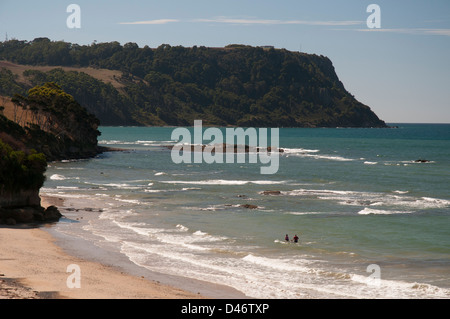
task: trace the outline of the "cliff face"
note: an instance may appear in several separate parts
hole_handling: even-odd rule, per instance
[[[10,191],[0,191],[0,207],[6,208],[13,207],[25,207],[40,206],[41,200],[39,194],[39,188],[37,189],[26,190]]]
[[[44,174],[47,166],[47,160],[55,160],[90,157],[97,155],[99,151],[97,147],[98,125],[98,120],[77,103],[72,96],[66,93],[57,85],[53,83],[47,83],[42,86],[37,86],[29,90],[26,96],[15,94],[13,100],[14,105],[17,110],[13,113],[23,115],[15,118],[18,123],[12,121],[0,114],[0,223],[13,224],[17,222],[46,221],[58,219],[59,213],[55,207],[45,209],[40,206],[39,191],[45,180]],[[21,123],[20,118],[26,118],[27,122]]]

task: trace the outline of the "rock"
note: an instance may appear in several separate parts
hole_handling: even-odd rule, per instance
[[[23,207],[25,208],[21,208],[13,210],[13,216],[10,217],[14,218],[18,223],[29,223],[34,221],[34,217],[35,209],[31,207]]]
[[[279,153],[284,153],[284,149],[280,148],[278,150]],[[272,148],[269,146],[268,148],[267,146],[267,151],[270,152],[272,152]]]
[[[265,195],[281,195],[281,191],[275,190],[276,191],[268,190],[267,191],[263,191],[262,194]]]
[[[45,221],[55,221],[59,220],[62,216],[63,215],[59,212],[58,208],[52,205],[53,206],[50,206],[44,211],[43,216]]]
[[[14,225],[20,223],[36,223],[57,221],[63,216],[55,206],[51,206],[46,209],[40,206],[28,206],[30,207],[10,208],[4,208],[0,209],[0,224]]]
[[[11,218],[7,218],[5,222],[6,225],[12,225],[10,226],[15,225],[17,224],[15,223],[17,223],[15,219],[10,217]]]
[[[250,204],[244,204],[240,205],[240,207],[250,209],[257,209],[258,207],[258,206]]]

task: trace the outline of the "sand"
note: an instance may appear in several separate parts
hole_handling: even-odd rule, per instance
[[[63,299],[67,298],[74,299],[187,299],[205,298],[198,294],[162,284],[153,280],[128,274],[114,267],[72,256],[68,254],[55,243],[55,238],[43,228],[23,225],[11,227],[0,227],[0,299]],[[76,265],[77,269],[70,268],[70,265]],[[47,207],[46,203],[42,202],[42,206]]]

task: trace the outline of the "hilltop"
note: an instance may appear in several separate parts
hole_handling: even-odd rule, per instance
[[[59,41],[52,41],[46,38],[38,38],[31,41],[12,40],[0,43],[0,95],[11,96],[14,90],[23,92],[35,85],[41,85],[46,82],[55,82],[101,120],[101,125],[167,125],[182,126],[191,125],[195,119],[201,119],[207,125],[224,126],[293,127],[387,127],[368,106],[359,102],[346,90],[336,74],[332,62],[327,57],[279,49],[234,45],[223,48],[191,47],[162,45],[157,48],[141,47],[134,43],[128,43],[122,46],[117,42],[80,45]]]

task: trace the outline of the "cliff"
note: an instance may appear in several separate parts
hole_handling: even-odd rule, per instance
[[[8,119],[0,113],[0,223],[14,224],[18,222],[49,221],[57,220],[61,215],[55,207],[43,208],[40,204],[39,191],[45,180],[45,173],[47,165],[47,160],[54,160],[90,157],[98,155],[97,137],[100,133],[97,129],[99,123],[97,119],[78,104],[72,96],[66,93],[57,85],[53,83],[46,83],[41,86],[37,86],[29,90],[26,95],[14,94],[12,101],[14,105],[14,122]]]

